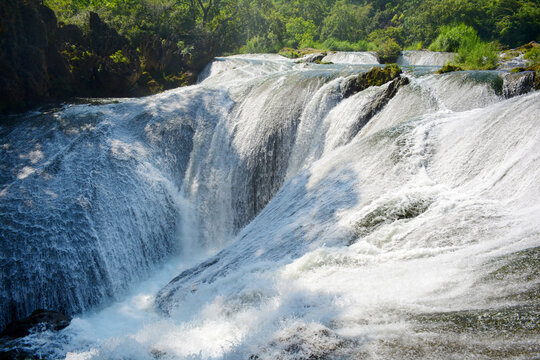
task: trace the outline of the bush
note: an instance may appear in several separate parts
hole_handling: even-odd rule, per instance
[[[540,46],[537,45],[532,47],[527,51],[525,52],[524,57],[526,59],[533,63],[532,64],[532,65],[540,63]]]
[[[423,48],[423,42],[421,41],[419,41],[404,47],[404,50],[422,50]]]
[[[487,43],[476,38],[474,41],[465,43],[458,49],[458,53],[455,60],[456,64],[468,70],[489,70],[494,69],[497,67],[499,59],[499,46],[495,43]]]
[[[462,45],[467,42],[475,41],[477,34],[475,30],[471,27],[464,24],[460,24],[458,25],[450,25],[442,26],[439,33],[438,37],[434,41],[428,48],[430,51],[434,51],[457,52]]]
[[[496,68],[499,60],[499,47],[497,43],[491,43],[483,42],[478,36],[475,30],[471,27],[464,24],[445,26],[441,27],[440,33],[433,43],[429,46],[429,50],[434,51],[444,51],[457,52],[457,56],[452,64],[446,64],[469,70],[488,70]]]
[[[264,36],[255,36],[248,40],[245,45],[241,48],[241,53],[277,53],[282,46],[276,35],[271,32]]]
[[[295,43],[299,45],[307,41],[312,40],[317,32],[317,28],[312,20],[306,20],[302,18],[299,17],[295,18],[291,18],[286,24],[286,32],[289,38],[290,39],[295,41]]]
[[[388,39],[383,42],[378,46],[377,50],[377,54],[381,63],[394,63],[397,59],[400,54],[401,49],[399,45],[392,39]]]
[[[119,50],[114,53],[115,54],[110,55],[110,59],[115,63],[121,63],[130,64],[130,59],[123,55],[123,54],[122,50]]]

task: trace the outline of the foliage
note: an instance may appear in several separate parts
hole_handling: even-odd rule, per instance
[[[319,51],[319,50],[312,48],[302,48],[298,49],[288,48],[284,48],[279,51],[279,55],[290,58],[299,58],[309,54],[316,53],[320,52]]]
[[[532,65],[540,63],[540,46],[536,45],[538,46],[532,46],[529,50],[524,53],[524,58],[530,61]]]
[[[257,35],[248,40],[245,45],[241,48],[240,52],[245,53],[275,53],[279,51],[282,47],[281,43],[278,38],[274,33],[270,32],[266,35]]]
[[[441,27],[440,33],[433,43],[429,46],[429,50],[436,51],[445,51],[458,52],[453,64],[452,64],[443,70],[453,71],[452,66],[464,69],[487,70],[496,68],[499,60],[499,45],[495,42],[490,43],[482,41],[474,29],[468,25],[462,24],[450,25]]]
[[[326,39],[333,39],[355,43],[359,39],[365,39],[367,35],[367,30],[370,26],[370,6],[360,6],[348,3],[342,0],[336,2],[333,7],[328,16],[324,18],[321,29],[321,38]]]
[[[469,70],[488,70],[496,68],[499,60],[499,46],[495,43],[488,43],[481,41],[477,36],[473,39],[470,39],[459,47],[455,61],[457,65]]]
[[[432,51],[457,52],[460,47],[466,42],[470,42],[474,40],[477,36],[476,32],[473,28],[462,23],[458,25],[446,25],[441,27],[440,32],[438,36],[433,43],[429,46],[429,50]]]
[[[375,49],[375,45],[365,40],[360,40],[355,43],[347,41],[342,41],[331,38],[324,41],[319,47],[324,50],[333,51],[370,51]]]
[[[288,37],[293,39],[298,46],[309,41],[313,40],[317,30],[315,25],[312,20],[306,20],[302,18],[296,17],[298,18],[291,18],[286,24],[286,30]]]
[[[44,0],[45,4],[54,10],[61,22],[83,24],[89,11],[94,11],[131,41],[134,47],[139,47],[149,35],[179,43],[192,69],[201,69],[212,56],[228,53],[245,52],[276,52],[283,47],[312,47],[321,50],[344,51],[357,51],[376,50],[383,61],[393,61],[400,49],[421,49],[424,44],[431,44],[429,48],[436,51],[454,51],[459,53],[458,60],[470,67],[490,68],[494,63],[493,51],[498,47],[492,42],[497,41],[504,47],[514,47],[533,40],[540,40],[540,3],[531,0],[307,0],[65,0]]]
[[[129,58],[128,58],[123,54],[122,50],[118,50],[113,54],[109,56],[111,60],[115,63],[122,63],[129,64],[130,62]]]

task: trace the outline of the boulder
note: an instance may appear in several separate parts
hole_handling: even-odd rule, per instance
[[[297,63],[321,63],[323,59],[326,55],[326,53],[322,52],[320,53],[314,53],[306,55],[300,59],[295,62]]]
[[[368,72],[359,74],[357,77],[349,79],[347,83],[342,86],[342,94],[344,98],[351,96],[371,86],[380,86],[395,79],[399,78],[402,71],[396,64],[392,64],[384,67],[385,68],[375,67]]]
[[[503,95],[505,98],[509,98],[520,95],[525,94],[535,89],[536,72],[532,71],[524,71],[522,72],[505,74],[503,80]]]
[[[66,327],[70,324],[71,318],[59,312],[41,309],[33,311],[31,315],[23,319],[14,321],[8,325],[0,334],[0,337],[20,338],[28,335],[33,331],[41,331],[50,330],[57,331]]]

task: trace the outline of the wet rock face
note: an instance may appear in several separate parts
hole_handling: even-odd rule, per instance
[[[384,90],[375,95],[370,103],[362,109],[362,111],[357,114],[355,125],[350,128],[345,134],[346,138],[352,139],[375,115],[383,109],[386,105],[397,93],[402,86],[409,84],[409,79],[406,77],[402,77],[398,76],[389,82]]]
[[[535,88],[535,81],[536,75],[534,71],[525,71],[523,72],[506,74],[504,77],[503,90],[503,94],[505,98],[509,98],[520,95],[525,94],[529,92]]]
[[[58,331],[66,327],[70,324],[71,318],[59,312],[41,309],[33,311],[31,315],[23,319],[14,321],[8,325],[0,335],[0,337],[20,338],[28,335],[32,331],[40,331],[49,330]]]

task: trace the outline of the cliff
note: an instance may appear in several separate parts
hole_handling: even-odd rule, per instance
[[[88,28],[85,32],[78,26],[59,23],[53,11],[36,0],[9,0],[0,2],[0,75],[0,113],[21,111],[47,102],[60,101],[75,97],[123,97],[147,95],[171,88],[193,83],[196,78],[195,71],[191,70],[175,42],[171,41],[162,42],[157,36],[144,39],[140,49],[136,49],[128,39],[118,34],[116,30],[101,20],[96,13],[89,13]]]

